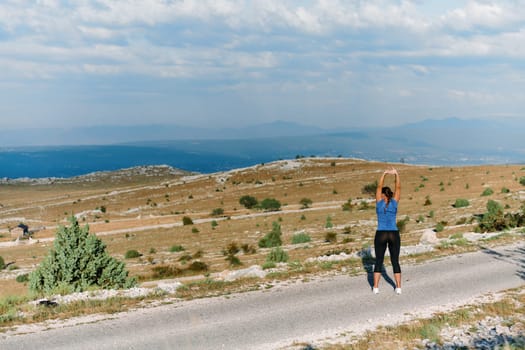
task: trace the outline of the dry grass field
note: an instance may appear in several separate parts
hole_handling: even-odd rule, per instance
[[[300,262],[332,252],[356,252],[372,244],[375,231],[375,210],[372,196],[363,192],[363,188],[377,180],[384,169],[393,165],[398,169],[402,182],[402,192],[398,219],[409,217],[402,235],[402,245],[417,245],[423,231],[444,223],[444,230],[437,233],[441,239],[474,230],[473,215],[485,213],[488,199],[499,201],[508,213],[519,211],[525,199],[525,188],[518,180],[525,175],[525,167],[521,165],[442,167],[416,166],[404,164],[389,164],[342,158],[304,158],[257,165],[249,168],[211,174],[180,174],[158,173],[154,176],[91,175],[80,180],[56,180],[49,183],[22,183],[8,182],[0,185],[0,253],[8,267],[0,273],[0,297],[28,294],[27,285],[15,281],[16,276],[33,270],[47,254],[58,225],[68,225],[68,216],[75,215],[81,224],[88,224],[91,231],[104,241],[110,254],[126,263],[131,275],[139,277],[139,281],[151,280],[154,267],[164,265],[184,267],[196,260],[207,263],[209,273],[264,264],[269,249],[257,247],[259,240],[270,231],[274,222],[281,224],[283,246],[292,261]],[[238,200],[246,194],[258,199],[275,198],[282,204],[280,211],[265,211],[244,208]],[[251,248],[236,254],[242,265],[231,266],[222,253],[231,242]],[[15,241],[20,233],[18,223],[25,223],[34,233],[32,239]],[[310,243],[292,244],[292,236],[303,232],[311,237]],[[461,208],[454,208],[455,199],[467,199],[471,205]],[[133,249],[143,254],[138,258],[124,259],[126,252]],[[299,202],[304,198],[311,199],[311,205],[305,209]],[[343,210],[342,206],[351,199],[352,210]],[[194,224],[183,225],[183,217],[190,217]],[[183,246],[183,251],[171,252],[173,246]],[[494,190],[492,195],[482,195],[487,188]],[[387,177],[387,185],[393,186],[392,177]],[[336,238],[327,242],[327,233]]]

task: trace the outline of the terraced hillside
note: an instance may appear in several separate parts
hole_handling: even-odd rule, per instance
[[[97,173],[70,179],[51,179],[35,181],[3,181],[0,185],[0,255],[9,266],[0,273],[0,297],[27,293],[27,286],[15,280],[16,276],[30,271],[37,266],[50,249],[57,225],[66,225],[68,216],[74,215],[106,243],[110,254],[125,261],[131,274],[141,281],[155,280],[155,267],[168,266],[181,269],[181,276],[219,273],[223,271],[264,264],[269,248],[259,248],[258,243],[278,222],[281,229],[284,249],[292,261],[303,263],[309,259],[329,254],[357,252],[373,244],[376,223],[373,196],[364,190],[374,183],[389,164],[342,158],[302,158],[257,165],[253,167],[212,174],[192,174],[165,167],[136,168],[113,173]],[[393,164],[400,173],[402,184],[399,218],[405,221],[402,237],[402,246],[418,246],[424,230],[437,229],[437,238],[458,237],[475,229],[475,216],[484,213],[488,199],[496,200],[509,212],[519,212],[525,199],[525,187],[519,181],[525,174],[525,168],[521,165],[454,167],[436,167]],[[242,196],[252,196],[260,202],[268,197],[280,201],[280,210],[272,211],[244,207],[239,201]],[[242,265],[232,266],[224,253],[234,242],[240,250],[236,255]],[[26,224],[33,233],[32,239],[21,238],[20,222]],[[300,233],[311,238],[310,243],[292,244],[293,236]],[[195,261],[204,263],[208,270],[191,271],[187,268]],[[142,256],[130,260],[123,257],[130,250],[137,250]],[[469,205],[459,208],[453,206],[457,199],[466,199]],[[387,185],[392,185],[393,178],[387,176]],[[416,256],[401,257],[407,262]]]

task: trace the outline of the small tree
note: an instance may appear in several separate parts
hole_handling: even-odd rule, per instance
[[[247,195],[240,197],[239,203],[245,207],[245,208],[250,209],[254,207],[258,204],[257,198]]]
[[[70,217],[70,227],[61,226],[58,228],[52,249],[37,269],[30,274],[29,287],[31,291],[48,294],[53,292],[57,287],[65,287],[71,291],[83,291],[93,286],[105,289],[118,288],[128,288],[134,286],[137,281],[133,278],[129,278],[124,263],[117,260],[107,253],[105,244],[94,235],[90,235],[88,225],[81,228],[75,217]]]
[[[282,235],[281,228],[280,224],[277,222],[273,222],[273,226],[272,231],[267,234],[259,241],[258,245],[262,248],[268,248],[280,246],[282,245],[282,241],[281,236]]]
[[[5,267],[5,262],[3,258],[3,257],[0,256],[0,270],[3,270]]]
[[[184,216],[182,219],[183,224],[184,226],[188,225],[192,225],[193,224],[193,220],[189,217],[188,216]]]
[[[266,211],[279,211],[281,207],[281,203],[276,199],[272,198],[267,198],[263,200],[259,205],[260,208]]]

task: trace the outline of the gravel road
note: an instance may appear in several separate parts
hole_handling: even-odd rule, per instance
[[[7,333],[0,336],[0,350],[44,348],[49,350],[58,349],[97,349],[276,349],[288,347],[295,342],[307,342],[313,345],[358,334],[381,324],[394,324],[420,316],[428,316],[437,311],[446,310],[465,304],[476,302],[495,292],[525,285],[525,243],[449,257],[419,265],[403,266],[403,295],[395,295],[393,288],[387,281],[382,280],[379,295],[374,295],[370,289],[370,276],[341,276],[317,279],[309,282],[297,282],[280,284],[267,290],[220,297],[178,302],[172,304],[116,315],[111,319],[39,331],[34,333],[13,335]]]

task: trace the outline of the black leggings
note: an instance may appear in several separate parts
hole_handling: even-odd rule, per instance
[[[399,231],[376,231],[374,242],[375,249],[376,261],[374,268],[374,272],[381,272],[383,264],[385,252],[388,245],[391,261],[393,268],[394,273],[401,273],[401,270],[399,262],[400,246],[400,236]]]

